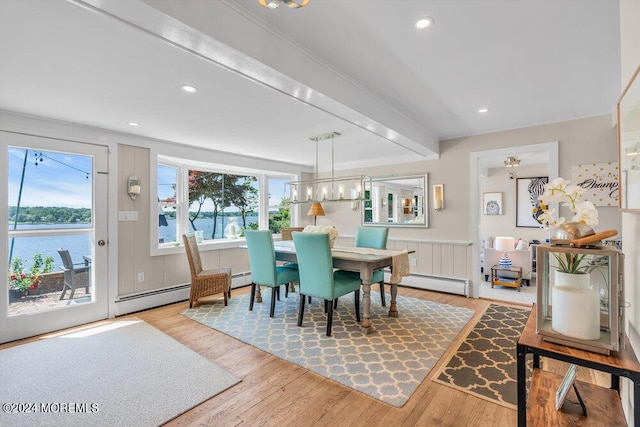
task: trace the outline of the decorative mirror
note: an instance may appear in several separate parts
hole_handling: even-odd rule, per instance
[[[381,225],[411,227],[428,227],[426,187],[428,183],[427,174],[422,175],[377,177],[372,178],[370,183],[365,184],[365,199],[363,213],[363,225]]]
[[[621,211],[640,213],[640,85],[640,66],[634,74],[630,82],[622,94],[617,106],[618,121],[619,188],[619,206]]]

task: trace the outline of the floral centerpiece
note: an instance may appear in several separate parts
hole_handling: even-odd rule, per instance
[[[543,212],[536,217],[540,223],[544,225],[546,229],[559,227],[570,222],[584,224],[590,226],[598,225],[598,212],[593,203],[582,199],[586,190],[578,185],[571,185],[571,182],[560,177],[544,185],[544,192],[539,199],[540,203],[539,208]],[[567,253],[561,255],[553,254],[559,263],[558,270],[565,273],[572,274],[576,274],[585,273],[591,266],[587,264],[586,255],[582,255]],[[553,202],[557,202],[570,209],[574,216],[568,222],[565,217],[560,216],[554,217],[555,209],[549,209],[549,204]]]
[[[554,277],[554,285],[551,290],[551,299],[553,306],[552,329],[561,334],[574,338],[585,340],[597,340],[601,337],[600,323],[601,292],[591,285],[591,272],[598,267],[593,264],[590,254],[567,252],[551,252],[554,256],[558,263]],[[539,198],[543,212],[538,217],[539,221],[547,228],[563,228],[562,232],[571,230],[575,234],[594,234],[592,227],[598,224],[598,213],[593,203],[583,200],[585,189],[562,178],[557,178],[545,185],[543,195]],[[573,217],[568,221],[562,216],[554,217],[555,210],[548,208],[550,202],[557,202],[571,210]]]
[[[337,229],[332,226],[323,226],[309,225],[304,228],[303,232],[318,233],[328,233],[329,235],[330,243],[331,247],[332,247],[339,234]]]

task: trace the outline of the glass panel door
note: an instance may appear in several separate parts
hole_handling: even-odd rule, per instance
[[[6,284],[2,293],[2,342],[34,335],[105,318],[108,314],[106,267],[106,196],[108,154],[105,147],[9,133],[0,133],[6,184],[3,192],[7,201],[5,216],[6,253],[3,249],[2,265],[6,267]]]

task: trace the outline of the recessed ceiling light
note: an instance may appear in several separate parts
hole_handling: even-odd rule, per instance
[[[139,123],[135,122],[128,122],[126,123],[130,126],[136,127],[140,125]]]
[[[415,27],[420,30],[428,28],[432,26],[435,20],[431,17],[426,17],[420,19],[416,22]]]
[[[190,93],[194,93],[198,91],[199,90],[195,87],[190,85],[182,85],[181,88],[184,91]]]
[[[481,108],[477,111],[480,113],[486,113],[490,110],[487,108]]]

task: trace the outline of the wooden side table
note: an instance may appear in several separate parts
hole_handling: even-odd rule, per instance
[[[504,268],[496,265],[491,268],[491,288],[495,285],[511,287],[516,287],[519,293],[522,281],[522,267],[516,267]]]
[[[583,417],[585,416],[555,410],[555,391],[561,378],[540,369],[540,356],[546,357],[608,373],[612,376],[610,389],[580,382],[577,386],[586,403],[588,414],[586,420],[595,425],[620,425],[611,423],[620,419],[623,426],[625,422],[619,395],[620,377],[629,378],[634,384],[634,421],[640,421],[640,364],[626,336],[625,345],[620,352],[604,355],[545,341],[535,330],[536,309],[534,304],[531,314],[517,345],[517,368],[518,426],[525,427],[528,419],[534,425],[571,425],[566,421],[567,417]],[[532,354],[534,371],[527,405],[526,378],[526,354]]]

